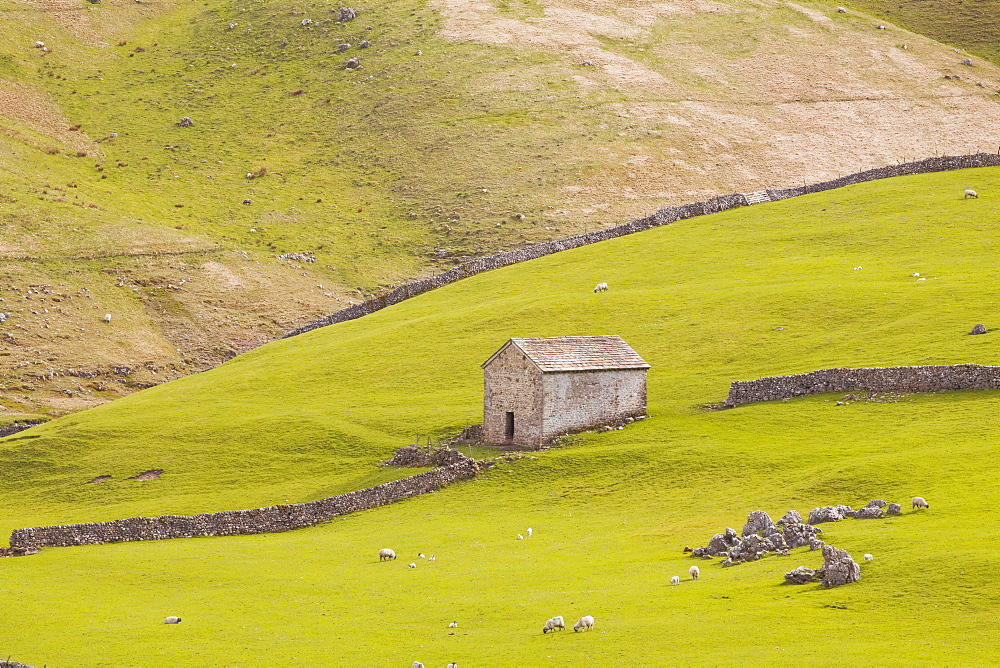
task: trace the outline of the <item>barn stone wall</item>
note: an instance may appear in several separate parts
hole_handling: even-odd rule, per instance
[[[506,411],[514,412],[514,437],[511,444],[533,448],[538,447],[542,441],[541,407],[542,403],[542,373],[515,345],[508,345],[484,367],[484,407],[483,440],[492,443],[506,443]]]
[[[766,377],[749,381],[736,381],[731,384],[725,405],[730,406],[754,402],[774,400],[830,392],[860,391],[883,392],[932,392],[946,390],[979,389],[1000,389],[1000,366],[985,366],[973,364],[956,365],[930,365],[906,367],[862,368],[838,368],[821,370],[797,375]]]
[[[633,220],[618,226],[557,240],[530,245],[520,249],[471,260],[443,273],[402,285],[388,293],[336,312],[298,328],[286,334],[285,338],[326,326],[362,317],[414,296],[476,274],[530,260],[554,253],[635,233],[688,218],[711,214],[748,205],[746,197],[739,192],[679,206],[668,206],[647,217]],[[984,153],[970,155],[937,157],[862,171],[832,180],[791,188],[766,190],[772,201],[834,189],[869,181],[899,176],[970,168],[1000,166],[1000,155]]]
[[[382,506],[399,500],[433,491],[449,483],[476,475],[480,465],[471,458],[464,458],[461,462],[373,487],[305,503],[273,506],[259,509],[230,511],[184,516],[136,517],[105,522],[25,528],[13,531],[10,540],[11,550],[147,540],[157,540],[203,536],[223,536],[281,532],[311,526],[336,516]]]
[[[646,414],[646,369],[633,369],[629,370],[612,370],[557,372],[543,374],[544,395],[542,411],[543,431],[541,435],[543,441],[549,441],[561,435],[615,422],[628,417],[638,417]]]

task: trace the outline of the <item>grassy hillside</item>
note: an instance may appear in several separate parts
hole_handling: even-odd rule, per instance
[[[859,0],[849,4],[862,11],[887,18],[901,27],[923,34],[933,39],[965,49],[971,53],[990,60],[994,63],[1000,62],[1000,3],[995,0],[958,1],[944,0],[919,0],[900,3],[887,0]]]
[[[1000,107],[987,86],[1000,72],[986,65],[969,75],[949,48],[908,32],[872,30],[872,18],[820,4],[764,5],[736,0],[678,6],[613,4],[599,10],[571,0],[547,0],[530,6],[408,1],[387,6],[360,4],[356,21],[340,24],[332,6],[318,2],[90,3],[81,0],[0,1],[0,289],[3,349],[0,361],[3,411],[62,414],[213,365],[309,320],[414,276],[450,267],[460,258],[616,223],[661,207],[725,192],[812,181],[906,158],[993,149],[999,143]],[[350,58],[361,58],[362,69],[344,69]],[[316,262],[277,255],[311,253]],[[942,78],[960,69],[962,81]]]
[[[995,657],[997,530],[987,519],[998,501],[994,488],[1000,394],[959,391],[837,406],[838,394],[707,412],[702,405],[723,399],[731,380],[839,366],[975,362],[1000,364],[992,335],[967,336],[972,324],[996,325],[995,246],[1000,169],[984,169],[892,179],[695,219],[474,277],[371,315],[262,347],[203,374],[183,378],[0,441],[0,528],[107,519],[135,514],[186,513],[313,499],[385,476],[374,464],[415,437],[452,432],[481,418],[481,362],[510,336],[619,333],[650,362],[649,420],[609,434],[588,434],[430,495],[287,534],[57,549],[0,562],[0,582],[14,605],[0,613],[4,651],[33,663],[252,664],[266,654],[270,663],[481,665],[740,663],[872,663],[896,665],[991,662]],[[825,540],[854,554],[873,553],[860,582],[837,590],[781,585],[788,569],[821,563],[818,553],[805,551],[726,569],[702,561],[702,580],[690,583],[682,547],[700,545],[725,526],[741,527],[749,510],[765,509],[773,516],[832,503],[862,505],[871,497],[905,503],[912,495],[926,496],[932,509],[881,521],[846,521],[825,527]],[[554,614],[597,617],[594,633],[541,635],[540,624]],[[159,480],[140,483],[123,479],[147,468],[166,469]],[[378,564],[380,547],[394,547],[398,561]],[[114,476],[109,484],[83,484],[101,473]],[[176,628],[160,623],[170,613],[185,618]],[[603,279],[612,289],[598,296],[589,289]],[[979,200],[962,200],[963,188],[979,190]],[[433,564],[415,558],[418,552],[439,557]],[[533,538],[515,540],[530,525]]]

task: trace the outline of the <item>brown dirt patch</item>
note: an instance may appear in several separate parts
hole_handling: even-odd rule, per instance
[[[98,484],[112,480],[112,475],[100,475],[87,482],[86,484]]]
[[[585,0],[538,0],[542,16],[512,15],[488,0],[431,0],[444,17],[443,37],[564,55],[564,71],[579,83],[577,99],[598,92],[612,92],[622,98],[618,103],[573,112],[575,125],[618,128],[618,140],[591,159],[604,161],[605,175],[567,193],[564,204],[571,219],[614,201],[613,215],[650,213],[664,203],[678,204],[725,192],[748,191],[813,182],[876,166],[943,153],[962,154],[995,150],[1000,141],[1000,99],[993,95],[1000,70],[985,63],[974,69],[961,67],[957,55],[947,46],[901,29],[875,30],[883,21],[855,13],[837,14],[835,7],[806,7],[790,3],[692,0],[596,3]],[[961,81],[944,81],[945,73],[962,73]],[[505,81],[496,77],[483,86],[503,87]]]
[[[68,147],[75,151],[97,152],[97,146],[86,134],[84,130],[70,131],[72,124],[46,95],[28,86],[7,81],[0,81],[0,119],[5,117],[34,132],[52,139],[61,144],[62,150]],[[19,139],[28,139],[12,128],[7,128],[5,133]]]

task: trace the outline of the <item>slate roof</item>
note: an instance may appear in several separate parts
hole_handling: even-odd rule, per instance
[[[510,345],[514,345],[543,372],[599,370],[643,369],[651,368],[622,338],[616,335],[604,336],[578,336],[535,338],[512,338],[481,366],[486,367],[496,356]]]

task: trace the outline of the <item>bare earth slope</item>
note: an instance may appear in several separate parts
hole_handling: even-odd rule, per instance
[[[408,278],[446,268],[464,257],[610,225],[671,205],[716,194],[815,181],[882,164],[940,153],[992,152],[1000,142],[1000,70],[981,60],[965,67],[953,49],[852,11],[841,15],[829,4],[733,0],[619,3],[420,0],[354,6],[359,18],[340,24],[335,6],[317,2],[89,3],[82,0],[0,1],[0,313],[0,385],[6,414],[71,411],[217,363],[294,327]],[[177,127],[182,115],[195,119],[191,128]]]

